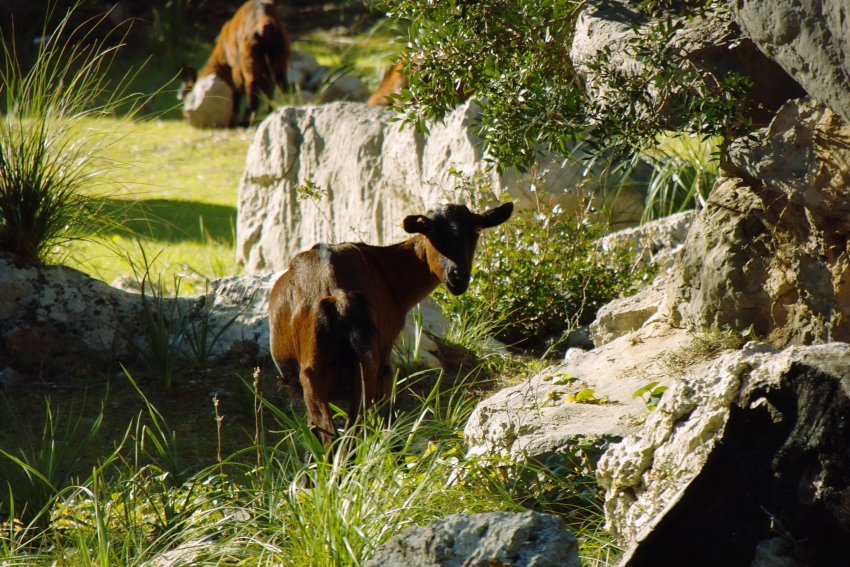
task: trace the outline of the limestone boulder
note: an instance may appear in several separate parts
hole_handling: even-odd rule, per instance
[[[29,375],[69,376],[78,371],[92,371],[122,362],[132,361],[145,346],[145,301],[151,310],[163,314],[175,338],[174,346],[191,358],[193,352],[188,336],[207,335],[207,351],[212,360],[250,351],[252,359],[269,356],[268,301],[270,290],[280,273],[234,276],[212,281],[208,293],[177,298],[159,293],[162,301],[156,299],[156,291],[147,285],[144,297],[139,286],[133,291],[116,288],[73,269],[60,266],[36,267],[17,264],[13,259],[0,254],[0,385],[23,385]],[[434,300],[427,299],[409,314],[396,351],[401,360],[440,367],[438,343],[433,338],[445,336],[447,323]]]
[[[501,567],[579,567],[578,541],[557,516],[528,511],[523,513],[497,512],[473,514],[455,514],[428,525],[411,527],[379,547],[371,558],[364,563],[368,567],[396,567],[400,566],[451,567],[497,565]]]
[[[200,128],[222,128],[227,127],[231,124],[233,117],[233,92],[229,85],[215,75],[208,75],[197,80],[192,89],[184,98],[182,111],[184,116],[191,125]]]
[[[597,312],[595,320],[588,326],[593,345],[601,346],[614,339],[639,329],[656,314],[665,297],[666,279],[683,247],[689,230],[697,215],[696,211],[685,211],[647,223],[638,227],[620,230],[601,238],[600,245],[604,250],[629,248],[635,256],[637,266],[655,265],[659,275],[635,295],[615,299],[600,308]]]
[[[697,215],[697,211],[689,210],[680,212],[636,226],[616,231],[609,234],[600,239],[600,245],[603,250],[622,249],[628,249],[633,253],[637,265],[642,267],[651,264],[657,266],[659,273],[664,274],[670,270],[684,243],[691,226]]]
[[[422,213],[435,204],[449,201],[470,203],[473,196],[460,180],[462,175],[492,189],[494,197],[512,198],[519,207],[532,208],[539,197],[535,189],[544,187],[563,208],[570,209],[590,204],[609,212],[612,223],[636,224],[643,209],[643,190],[638,183],[621,185],[621,180],[605,180],[599,171],[589,171],[578,161],[584,154],[578,147],[572,155],[545,159],[535,175],[511,170],[501,174],[490,168],[472,127],[479,111],[471,100],[447,116],[445,121],[428,125],[428,134],[399,126],[394,111],[370,105],[337,102],[324,105],[282,108],[262,121],[250,146],[238,194],[237,259],[250,274],[286,269],[292,256],[318,242],[364,241],[381,246],[406,238],[400,223],[406,215]]]
[[[544,462],[555,454],[572,455],[578,445],[601,447],[630,433],[639,425],[648,411],[644,401],[633,393],[651,381],[666,385],[673,377],[663,364],[664,354],[687,344],[692,339],[686,332],[660,325],[648,325],[592,350],[570,349],[562,364],[551,366],[512,386],[504,389],[479,402],[464,428],[464,438],[470,455],[499,455],[522,461]],[[589,397],[576,396],[583,391],[593,394]]]
[[[757,0],[744,0],[732,3],[736,21],[762,52],[784,68],[811,96],[824,103],[845,120],[850,121],[850,19],[848,15],[848,6],[845,0],[772,0],[768,2]]]
[[[676,325],[699,327],[726,326],[743,332],[749,328],[777,345],[850,340],[850,165],[850,125],[827,108],[808,100],[788,102],[766,129],[732,143],[723,170],[725,176],[718,181],[706,205],[689,232],[680,260],[673,268],[659,313]]]
[[[75,370],[91,365],[106,365],[127,354],[134,338],[138,337],[141,327],[141,304],[137,295],[113,288],[78,271],[64,267],[39,268],[20,264],[8,256],[0,255],[0,368],[7,367],[26,374],[43,372],[48,375],[57,372],[72,374]]]
[[[850,430],[846,418],[850,409],[850,344],[838,343],[789,348],[779,351],[762,343],[750,343],[742,349],[696,367],[667,389],[657,409],[650,414],[642,428],[611,448],[601,457],[596,475],[605,492],[606,527],[622,542],[631,545],[621,565],[631,567],[681,565],[684,557],[693,565],[838,565],[847,561],[843,551],[850,534],[850,515],[846,504],[850,495],[850,458],[844,449],[850,441]]]

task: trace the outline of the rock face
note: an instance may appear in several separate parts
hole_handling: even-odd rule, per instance
[[[755,135],[732,143],[724,173],[688,235],[680,262],[673,268],[661,312],[676,325],[701,327],[727,326],[744,332],[749,326],[778,346],[831,341],[850,341],[850,160],[850,125],[826,108],[808,101],[793,101],[784,106],[770,125]]]
[[[749,115],[756,124],[767,122],[777,108],[790,99],[802,96],[806,93],[777,63],[764,56],[748,38],[742,37],[740,30],[724,3],[717,3],[713,8],[685,20],[683,26],[673,34],[668,48],[682,52],[689,61],[714,81],[718,81],[734,73],[749,78],[752,84],[746,103]],[[644,71],[644,66],[629,45],[638,35],[651,33],[671,16],[664,13],[652,18],[632,0],[592,0],[585,2],[577,20],[569,57],[578,71],[585,77],[588,90],[597,98],[618,93],[607,93],[592,66],[601,51],[607,48],[611,50],[610,64],[615,71],[629,75],[636,75]],[[662,3],[673,9],[673,14],[689,3],[683,0]],[[752,2],[748,4],[761,4],[766,12],[772,3]],[[671,121],[671,128],[676,122],[677,116],[667,116]]]
[[[808,93],[828,106],[845,120],[850,122],[850,9],[845,0],[778,0],[767,2],[756,0],[740,0],[734,4],[735,17],[745,32],[766,55],[780,65],[805,88]]]
[[[423,213],[437,203],[452,201],[470,203],[471,194],[458,181],[458,172],[491,187],[496,196],[507,195],[521,207],[529,207],[537,201],[531,175],[508,170],[502,176],[489,169],[471,125],[478,111],[471,100],[446,117],[444,123],[430,124],[428,136],[409,128],[400,129],[392,110],[355,103],[333,103],[321,106],[283,108],[270,116],[260,125],[248,152],[246,168],[239,187],[237,230],[237,259],[251,273],[286,269],[292,256],[318,242],[364,241],[382,246],[406,238],[399,224],[407,214]],[[608,210],[613,223],[635,223],[643,210],[641,189],[626,185],[612,202],[603,184],[576,161],[580,151],[571,157],[552,159],[538,169],[535,183],[551,192],[564,209],[575,208],[592,200],[600,210]]]
[[[633,397],[634,392],[652,380],[667,384],[672,376],[661,367],[662,355],[687,343],[690,339],[687,333],[664,326],[648,325],[638,331],[621,337],[591,351],[570,350],[563,364],[547,368],[519,384],[502,390],[478,404],[464,429],[464,438],[470,455],[503,455],[519,461],[543,462],[554,453],[571,454],[578,445],[594,445],[600,447],[629,433],[647,412],[643,399]],[[587,389],[593,391],[593,398],[582,402],[571,401],[570,396]]]
[[[622,564],[629,567],[679,565],[686,556],[690,565],[750,565],[755,558],[773,557],[777,562],[768,565],[838,565],[846,563],[846,542],[850,533],[850,454],[845,450],[850,442],[850,345],[841,343],[789,348],[781,352],[760,343],[749,343],[745,348],[698,367],[669,388],[643,428],[609,450],[599,462],[598,481],[607,490],[605,508],[608,529],[623,542],[634,543]]]
[[[389,567],[410,566],[433,567],[495,566],[506,567],[579,567],[578,544],[575,538],[558,517],[529,511],[522,513],[497,512],[474,514],[455,514],[426,526],[411,527],[379,547],[373,557],[366,562],[366,567]]]

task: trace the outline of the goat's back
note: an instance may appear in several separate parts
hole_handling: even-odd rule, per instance
[[[280,19],[275,5],[272,1],[262,0],[247,0],[222,27],[210,59],[200,75],[215,73],[231,83],[234,88],[244,90],[247,82],[251,80],[257,81],[258,86],[270,97],[275,84],[286,87],[286,68],[290,54],[290,39]]]
[[[377,357],[378,332],[369,294],[371,268],[368,260],[355,245],[320,245],[299,254],[290,262],[290,268],[274,285],[270,298],[270,319],[272,356],[288,383],[293,378],[290,360],[295,360],[300,367],[327,365],[331,360],[338,366],[337,371],[349,374],[364,360]]]

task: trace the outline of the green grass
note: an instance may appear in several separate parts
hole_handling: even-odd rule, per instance
[[[184,460],[179,424],[171,425],[146,397],[139,415],[127,415],[125,427],[116,429],[115,449],[101,454],[78,481],[52,486],[49,500],[36,519],[20,519],[0,508],[0,554],[9,565],[138,565],[193,542],[196,549],[183,559],[190,564],[265,564],[346,566],[362,564],[379,544],[408,527],[437,520],[452,512],[536,509],[558,511],[587,543],[582,549],[594,563],[616,551],[602,531],[598,491],[588,491],[588,471],[581,470],[579,477],[566,466],[525,466],[498,460],[468,459],[459,434],[477,400],[468,395],[470,383],[449,387],[439,382],[426,391],[416,389],[416,376],[409,377],[401,395],[410,398],[407,411],[395,413],[388,423],[374,410],[367,412],[363,426],[340,437],[333,452],[325,452],[300,415],[258,396],[261,411],[251,416],[259,445],[246,444],[223,458]],[[232,425],[209,424],[208,439],[233,436]],[[56,437],[52,429],[44,439]],[[210,403],[209,414],[218,416]]]
[[[181,292],[202,291],[206,279],[239,273],[235,258],[236,199],[239,180],[244,169],[246,152],[253,133],[252,129],[220,130],[198,130],[181,121],[159,120],[124,121],[117,119],[101,119],[91,127],[121,130],[123,135],[110,146],[106,158],[114,162],[105,176],[110,189],[104,199],[104,207],[117,213],[123,225],[113,227],[97,238],[72,242],[67,263],[109,283],[120,275],[133,276],[133,270],[125,256],[130,256],[138,266],[142,263],[138,243],[152,256],[159,254],[152,271],[170,283],[177,275],[183,280]]]

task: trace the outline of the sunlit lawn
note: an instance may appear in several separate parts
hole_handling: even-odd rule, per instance
[[[130,256],[139,268],[142,264],[140,245],[149,258],[158,257],[152,270],[170,284],[175,276],[182,277],[181,291],[198,291],[203,289],[205,279],[238,273],[234,255],[237,190],[253,130],[198,130],[181,121],[150,120],[131,122],[117,120],[97,120],[91,127],[117,132],[117,139],[105,153],[112,162],[103,173],[106,183],[98,188],[108,197],[105,206],[118,212],[125,227],[109,230],[104,238],[74,242],[69,264],[109,283],[121,275],[133,276],[133,269],[126,256]]]

